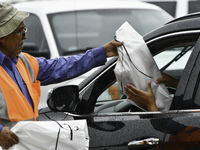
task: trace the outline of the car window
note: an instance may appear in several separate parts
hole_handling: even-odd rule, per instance
[[[77,51],[82,51],[86,50],[90,48],[98,47],[99,45],[103,45],[114,38],[114,34],[117,29],[126,21],[127,21],[134,27],[136,31],[142,35],[146,34],[154,29],[159,27],[172,19],[172,17],[166,13],[155,10],[127,9],[118,9],[108,10],[105,9],[101,10],[92,10],[72,12],[66,12],[62,13],[50,14],[48,16],[54,35],[55,39],[61,55],[63,55]]]
[[[107,89],[99,96],[97,101],[101,101],[112,100],[118,100],[122,98],[124,94],[123,93],[118,85],[118,82],[116,82],[113,84]]]
[[[178,45],[172,46],[169,48],[163,49],[162,52],[161,52],[155,56],[154,55],[154,59],[160,69],[164,69],[163,71],[168,74],[177,78],[180,78],[183,71],[189,58],[194,46],[190,44],[189,45],[185,45],[185,43],[182,45]],[[98,107],[106,104],[106,100],[108,104],[109,103],[108,107],[112,107],[111,101],[113,101],[113,105],[117,104],[114,101],[125,99],[126,99],[126,97],[123,93],[118,85],[117,81],[107,89],[98,97],[97,102],[95,109],[98,110]],[[108,109],[111,111],[113,111],[113,109]],[[172,97],[174,93],[171,93]]]
[[[36,56],[50,58],[49,50],[48,46],[44,33],[42,26],[42,25],[39,18],[35,15],[34,14],[30,14],[30,16],[24,20],[26,26],[28,30],[27,34],[27,38],[24,42],[23,49],[22,51],[29,53],[34,56]]]
[[[177,2],[175,1],[159,1],[161,2],[153,0],[151,1],[146,1],[148,2],[156,5],[160,7],[166,11],[170,14],[175,17],[176,12]]]
[[[189,4],[188,8],[189,10],[188,9],[189,12],[187,13],[192,13],[199,12],[200,10],[200,5],[199,1],[189,1],[188,4],[189,2],[188,6]]]
[[[187,62],[190,56],[193,49],[193,46],[177,46],[179,47],[175,47],[167,49],[164,51],[160,53],[155,56],[154,55],[154,59],[160,70],[163,71],[168,74],[174,77],[179,78],[180,78],[183,70],[184,69]]]

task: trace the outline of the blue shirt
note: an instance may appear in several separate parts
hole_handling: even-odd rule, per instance
[[[67,57],[63,57],[52,59],[46,59],[43,57],[36,57],[37,60],[39,64],[39,72],[37,78],[41,83],[41,85],[46,85],[61,82],[78,76],[90,70],[95,67],[105,64],[106,60],[106,55],[105,51],[103,47],[99,47],[91,50],[88,50],[85,54],[81,54],[74,56]],[[0,50],[0,64],[18,86],[33,109],[33,103],[27,88],[23,81],[23,80],[16,67],[17,62],[18,60],[18,56],[12,59],[9,58],[3,54]],[[3,127],[0,123],[0,131],[1,131]]]

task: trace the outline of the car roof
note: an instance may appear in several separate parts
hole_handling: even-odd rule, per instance
[[[174,22],[181,21],[189,19],[198,18],[200,17],[200,12],[195,12],[197,13],[191,13],[181,17],[173,19],[173,20],[165,24],[169,24]]]
[[[53,0],[49,1],[36,1],[22,2],[14,4],[18,9],[22,8],[25,12],[26,10],[30,12],[34,11],[39,11],[47,14],[55,12],[67,11],[82,10],[102,9],[119,9],[123,8],[132,9],[132,8],[137,9],[147,9],[163,11],[161,8],[155,5],[147,3],[134,1],[128,0]]]
[[[200,13],[192,13],[179,18],[177,18],[167,23],[161,27],[158,28],[143,36],[144,40],[147,42],[154,38],[167,34],[170,34],[172,32],[178,32],[196,30],[199,32],[200,28]]]

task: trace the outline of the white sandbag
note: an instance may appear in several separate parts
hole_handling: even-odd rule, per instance
[[[119,47],[118,50],[119,58],[118,58],[116,66],[114,70],[118,83],[121,88],[122,91],[124,91],[124,86],[128,84],[131,84],[138,88],[142,90],[147,91],[147,83],[150,81],[154,81],[162,76],[145,42],[144,41],[142,36],[136,32],[128,22],[125,22],[116,32],[116,40],[121,41],[123,41],[123,46]],[[171,104],[172,98],[169,93],[165,85],[163,84],[156,84],[152,82],[151,86],[153,90],[155,96],[156,102],[156,104],[159,110],[163,111],[168,110]],[[133,101],[129,100],[128,101],[133,104],[136,105]]]
[[[9,150],[88,150],[89,148],[89,138],[87,124],[86,120],[74,120],[70,121],[57,121],[59,122],[53,121],[22,121],[16,124],[11,130],[18,136],[19,140],[19,144],[17,144],[10,148]]]

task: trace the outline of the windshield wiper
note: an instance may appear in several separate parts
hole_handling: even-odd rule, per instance
[[[168,63],[163,67],[159,70],[162,72],[167,68],[174,62],[177,61],[183,56],[190,50],[194,47],[193,46],[190,46],[186,47],[177,55]]]

